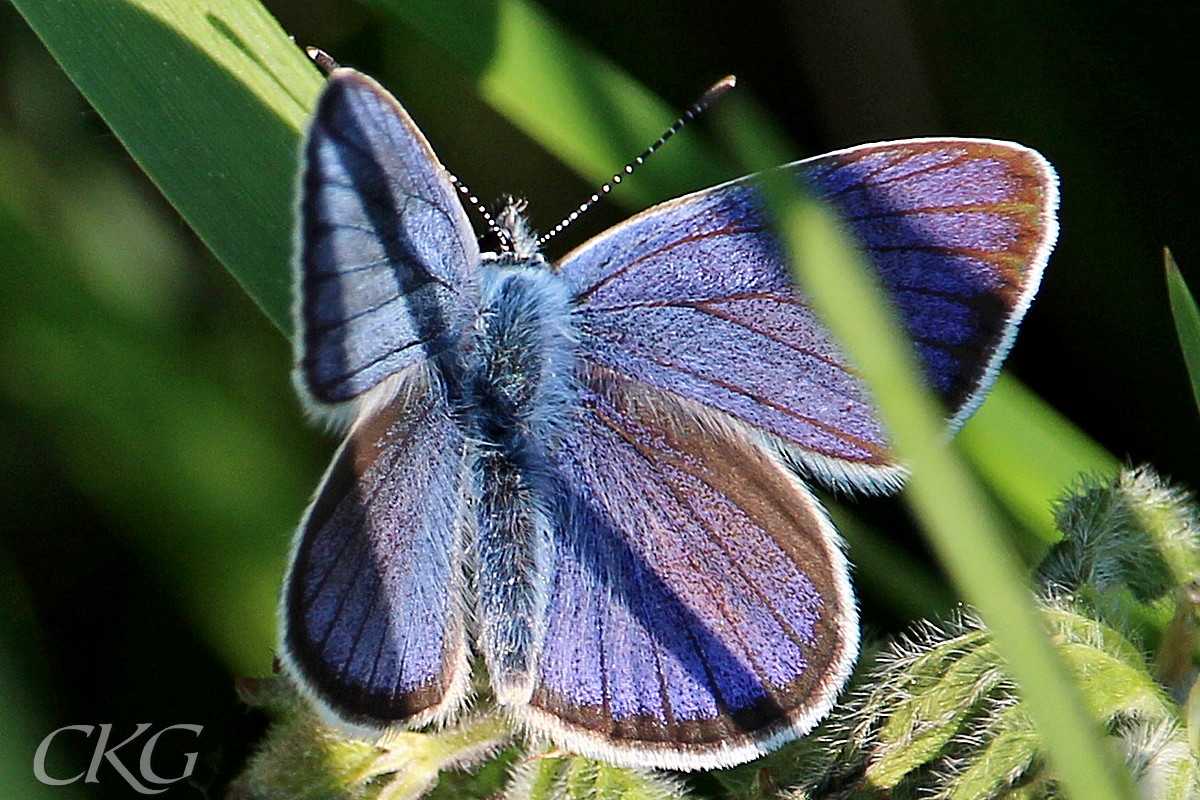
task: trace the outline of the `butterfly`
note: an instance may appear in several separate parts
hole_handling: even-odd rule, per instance
[[[498,215],[503,247],[482,253],[454,184],[403,107],[372,78],[340,66],[330,73],[303,145],[299,182],[295,309],[297,390],[312,412],[349,428],[296,534],[281,603],[283,664],[326,718],[363,735],[450,721],[473,697],[472,666],[481,664],[496,703],[527,731],[572,751],[628,766],[697,770],[741,764],[809,731],[831,709],[858,656],[858,616],[842,542],[805,481],[866,492],[895,489],[903,475],[862,380],[794,285],[753,176],[662,203],[597,236],[553,264],[545,260],[515,203]],[[873,263],[955,428],[980,404],[1037,289],[1056,236],[1057,178],[1043,156],[1018,144],[979,139],[930,138],[861,145],[779,168],[828,202]]]

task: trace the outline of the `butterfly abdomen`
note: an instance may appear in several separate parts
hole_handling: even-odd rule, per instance
[[[480,315],[467,373],[468,406],[465,414],[478,445],[474,468],[479,503],[476,554],[478,644],[488,666],[493,688],[503,702],[521,702],[531,689],[532,665],[541,643],[547,600],[553,574],[550,524],[539,499],[554,495],[545,454],[567,422],[573,405],[574,338],[570,325],[570,300],[560,277],[537,265],[506,265],[501,262],[484,266]]]

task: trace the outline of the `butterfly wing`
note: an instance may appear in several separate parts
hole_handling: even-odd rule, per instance
[[[699,404],[586,362],[580,371],[581,411],[550,455],[547,481],[557,488],[539,504],[551,520],[555,568],[531,694],[512,710],[528,727],[573,750],[626,765],[680,769],[708,769],[741,763],[807,731],[829,710],[857,654],[857,615],[837,535],[812,495],[779,460],[756,443],[753,433]]]
[[[298,217],[297,383],[303,396],[318,411],[356,399],[391,375],[451,347],[470,320],[474,304],[474,273],[480,256],[472,228],[446,174],[424,137],[398,102],[371,78],[341,67],[332,73],[320,98],[304,145]]]
[[[289,672],[332,719],[366,730],[376,730],[394,721],[418,725],[451,714],[465,697],[469,673],[464,616],[466,532],[469,528],[467,446],[436,379],[426,367],[409,368],[395,397],[385,408],[355,425],[338,453],[299,529],[282,600],[283,654]]]
[[[752,179],[743,179],[661,204],[604,233],[562,259],[560,271],[574,291],[581,355],[625,375],[723,411],[774,437],[808,472],[835,485],[875,489],[893,484],[900,475],[864,384],[789,279],[787,267]],[[927,379],[944,401],[952,425],[961,424],[983,398],[1036,289],[1056,236],[1057,181],[1050,165],[1036,152],[1012,143],[961,139],[927,139],[864,145],[783,167],[831,203],[875,267],[919,353]]]
[[[464,700],[468,679],[463,566],[469,501],[467,445],[448,398],[446,379],[456,345],[473,316],[478,250],[467,218],[429,144],[396,100],[371,79],[349,69],[336,69],[320,97],[303,150],[297,235],[297,386],[315,411],[355,421],[297,533],[282,603],[284,660],[291,673],[331,718],[371,731],[393,722],[420,724],[446,716]]]

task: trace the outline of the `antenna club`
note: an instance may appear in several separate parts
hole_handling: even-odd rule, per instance
[[[306,54],[327,76],[340,66],[328,53],[314,46],[306,46],[305,49]]]
[[[736,76],[732,75],[728,75],[717,82],[704,93],[699,101],[698,105],[702,107],[706,107],[714,103],[730,90],[736,87]]]

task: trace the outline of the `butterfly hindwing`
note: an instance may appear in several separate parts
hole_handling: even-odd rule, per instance
[[[426,140],[397,101],[373,80],[351,69],[335,69],[319,100],[303,150],[298,219],[297,382],[303,396],[318,410],[356,399],[394,373],[452,347],[470,321],[474,305],[474,274],[480,254],[471,226],[453,188]]]
[[[543,503],[553,523],[554,571],[532,693],[513,712],[535,730],[576,751],[630,765],[684,769],[712,768],[742,762],[808,730],[831,706],[857,654],[857,615],[838,538],[813,496],[747,429],[697,404],[601,367],[582,363],[579,415],[549,456],[555,491]]]
[[[726,412],[781,440],[810,472],[834,484],[866,487],[890,485],[897,477],[894,459],[863,383],[791,281],[759,191],[750,177],[663,203],[598,236],[564,258],[560,269],[576,297],[581,354],[624,374]],[[928,381],[942,397],[954,425],[971,413],[987,387],[1038,284],[1055,237],[1056,180],[1050,166],[1035,152],[1011,143],[958,139],[930,139],[866,145],[783,167],[831,203],[877,270],[920,354]]]
[[[468,447],[437,380],[425,366],[409,368],[392,403],[354,425],[323,481],[298,533],[283,600],[283,652],[289,670],[324,709],[343,722],[364,730],[378,730],[392,723],[420,724],[446,716],[463,701],[468,681],[465,560],[470,528]]]

